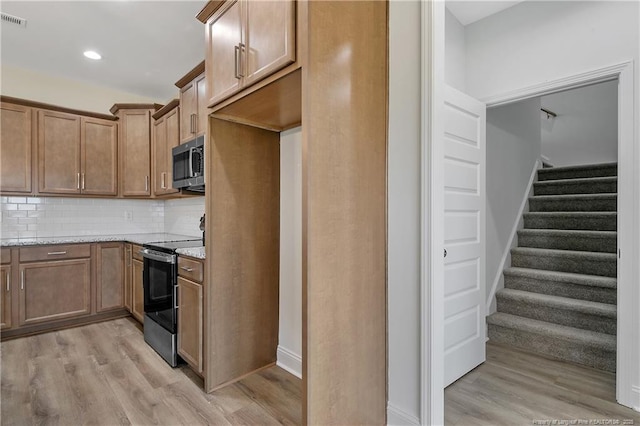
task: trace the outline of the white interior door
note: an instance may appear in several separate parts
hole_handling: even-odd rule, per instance
[[[445,92],[444,125],[444,245],[445,249],[444,266],[444,311],[445,321],[444,340],[445,358],[444,381],[447,386],[474,368],[485,360],[486,325],[485,320],[485,222],[486,200],[485,182],[486,148],[486,108],[484,104],[446,85]]]

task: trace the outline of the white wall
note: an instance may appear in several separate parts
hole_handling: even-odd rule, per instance
[[[463,92],[466,92],[466,53],[465,28],[447,8],[445,11],[445,82],[449,85]]]
[[[547,118],[546,114],[541,113],[542,135],[542,155],[555,166],[562,166],[618,162],[618,118],[617,114],[618,90],[618,81],[616,80],[549,95],[541,97],[542,107],[555,112],[559,116]]]
[[[527,191],[531,173],[541,153],[540,98],[536,98],[509,105],[487,109],[487,152],[486,177],[487,199],[486,242],[486,290],[489,297],[496,276],[502,272],[499,268],[505,251],[509,249],[511,232],[515,224],[520,221],[519,211],[523,199]]]
[[[277,364],[301,378],[302,330],[302,162],[301,127],[281,132],[280,141],[280,282],[279,305],[279,340],[277,354]]]
[[[494,15],[466,26],[467,68],[467,93],[479,99],[501,94],[543,82],[577,74],[634,59],[636,63],[636,88],[640,69],[637,62],[640,54],[639,11],[640,3],[636,1],[525,1]]]
[[[165,100],[156,100],[108,88],[45,74],[12,66],[2,65],[0,69],[0,91],[2,95],[14,97],[88,111],[110,114],[109,109],[116,103],[151,103]],[[178,93],[176,88],[176,97]]]
[[[199,230],[200,219],[205,211],[205,196],[197,196],[189,198],[170,200],[164,201],[164,232],[175,234],[185,235],[197,237],[201,237],[203,232]]]
[[[1,208],[1,239],[98,235],[114,235],[164,232],[164,202],[153,200],[95,199],[82,198],[40,197],[8,197],[4,196],[0,198]],[[125,217],[125,212],[131,213],[131,221]]]
[[[420,424],[420,344],[421,340],[420,327],[420,194],[421,118],[420,89],[420,26],[421,4],[415,1],[391,1],[389,5],[389,127],[388,150],[388,377],[388,425]]]

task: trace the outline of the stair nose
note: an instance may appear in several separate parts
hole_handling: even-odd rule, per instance
[[[569,230],[529,229],[518,230],[518,247],[524,247],[579,251],[616,253],[617,249],[617,232],[611,231],[591,231]]]
[[[566,179],[558,180],[550,180],[534,182],[534,196],[545,195],[581,194],[592,194],[617,193],[617,177],[599,177],[595,178]]]
[[[548,229],[571,230],[588,230],[611,231],[616,231],[617,227],[617,212],[530,212],[523,215],[525,228],[530,229]]]

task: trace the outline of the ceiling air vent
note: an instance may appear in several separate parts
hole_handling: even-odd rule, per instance
[[[1,19],[2,23],[7,23],[20,26],[25,28],[27,23],[26,19],[18,17],[2,12],[1,15]]]

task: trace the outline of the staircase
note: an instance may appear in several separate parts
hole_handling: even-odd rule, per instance
[[[504,289],[497,292],[497,312],[487,317],[489,339],[494,342],[512,345],[532,352],[613,372],[616,367],[616,355],[617,195],[617,163],[585,166],[546,168],[538,170],[538,181],[534,183],[534,196],[529,199],[530,212],[524,214],[524,229],[518,231],[518,247],[511,251],[511,267],[504,270]]]

